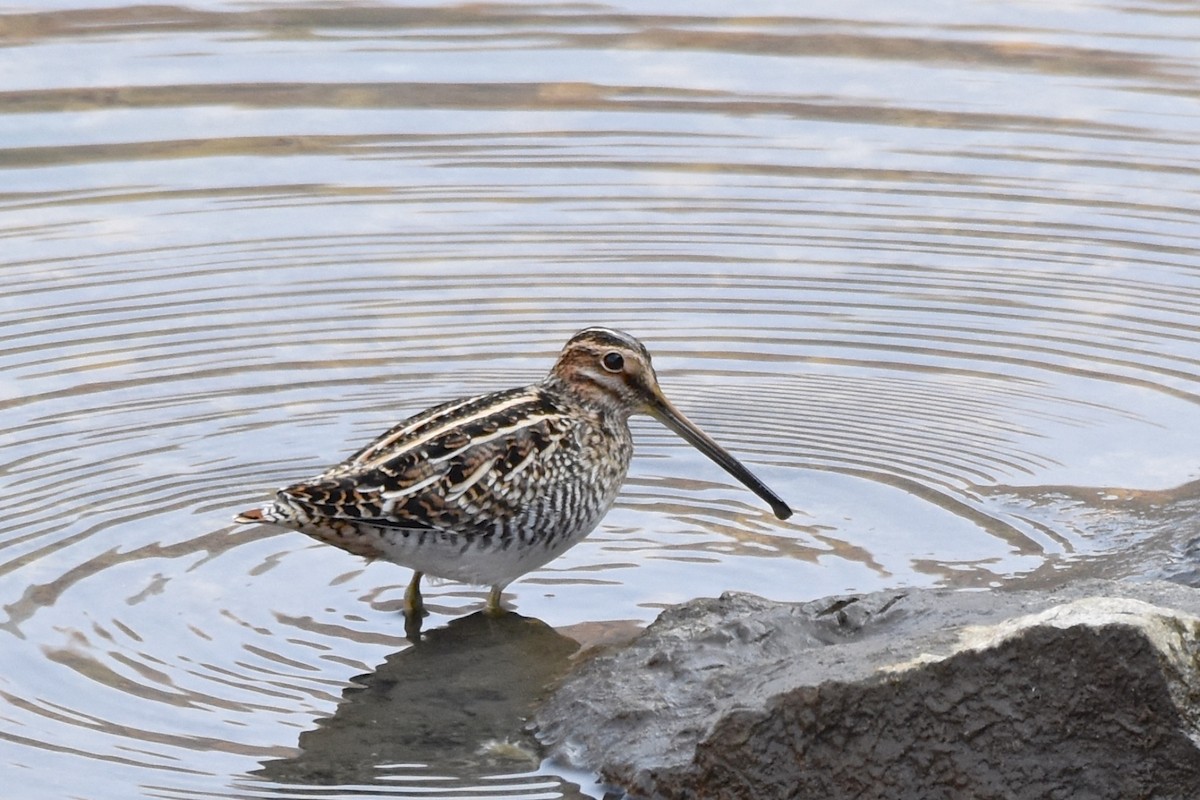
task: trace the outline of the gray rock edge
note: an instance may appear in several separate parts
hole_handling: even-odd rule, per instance
[[[742,593],[698,600],[667,610],[632,643],[581,662],[534,714],[533,725],[552,759],[594,771],[633,797],[728,798],[1085,798],[1198,798],[1200,785],[1200,592],[1177,584],[1087,581],[1048,591],[907,590],[834,597],[800,604],[778,603]]]

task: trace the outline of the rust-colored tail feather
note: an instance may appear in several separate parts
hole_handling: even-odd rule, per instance
[[[254,508],[241,513],[235,517],[234,522],[244,524],[265,522],[261,508]]]

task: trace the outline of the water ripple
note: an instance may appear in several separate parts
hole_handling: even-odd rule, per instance
[[[0,483],[8,511],[0,522],[0,763],[22,772],[30,797],[583,797],[596,789],[542,767],[505,728],[485,742],[450,724],[445,708],[481,713],[534,669],[520,657],[577,646],[535,619],[504,635],[470,625],[481,591],[449,582],[428,587],[430,640],[412,648],[398,613],[408,571],[361,561],[286,531],[233,528],[230,515],[341,458],[402,417],[447,398],[539,380],[570,333],[590,323],[624,327],[648,343],[666,394],[798,509],[782,524],[730,478],[653,421],[634,420],[638,454],[618,504],[588,541],[509,588],[506,599],[556,628],[648,620],[664,605],[733,588],[789,599],[898,586],[1043,584],[1070,574],[1184,573],[1193,508],[1200,388],[1200,269],[1193,13],[1166,3],[955,7],[863,3],[831,17],[764,0],[730,16],[660,3],[581,5],[172,6],[88,8],[61,0],[0,15],[7,81],[0,95],[0,271]],[[487,646],[512,667],[483,697],[449,681]]]

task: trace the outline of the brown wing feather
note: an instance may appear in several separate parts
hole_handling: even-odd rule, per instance
[[[546,458],[565,444],[568,449],[576,439],[569,435],[578,420],[535,387],[444,404],[403,422],[341,464],[314,478],[280,490],[288,502],[299,504],[318,517],[406,529],[438,529],[464,533],[486,534],[516,515],[530,498],[529,483],[546,473]]]

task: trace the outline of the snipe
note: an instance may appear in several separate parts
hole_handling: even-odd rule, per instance
[[[791,516],[791,508],[738,461],[681,414],[662,394],[646,348],[634,336],[595,326],[570,338],[548,376],[536,385],[446,402],[405,420],[342,463],[316,477],[279,490],[274,501],[236,517],[241,523],[270,523],[291,528],[358,555],[391,561],[415,570],[405,596],[405,611],[415,617],[423,612],[419,583],[423,574],[491,587],[487,609],[499,611],[501,592],[508,583],[557,557],[592,531],[616,499],[634,450],[627,419],[635,412],[653,415],[767,502],[780,520]]]

